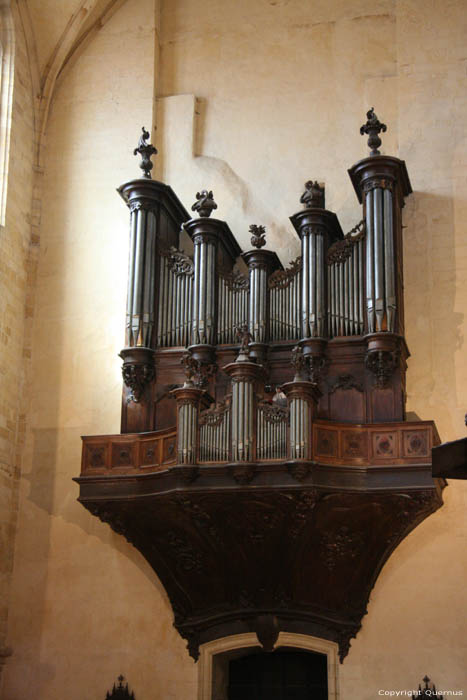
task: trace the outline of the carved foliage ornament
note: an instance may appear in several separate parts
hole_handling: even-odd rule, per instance
[[[337,380],[332,386],[329,391],[330,394],[334,393],[337,389],[344,390],[350,390],[354,389],[360,392],[363,392],[363,387],[361,383],[357,382],[353,375],[340,375]]]
[[[255,224],[249,226],[249,231],[252,235],[251,239],[251,243],[254,247],[259,249],[266,244],[265,233],[266,230],[264,226],[260,225],[253,225]]]
[[[169,250],[161,253],[167,257],[169,267],[176,276],[193,276],[194,272],[194,264],[192,259],[174,246],[172,246]]]
[[[199,423],[201,425],[218,426],[222,423],[229,409],[229,405],[226,401],[218,404],[212,404],[209,408],[204,411],[200,412]]]
[[[391,190],[392,191],[394,187],[394,181],[386,177],[387,178],[372,178],[365,180],[362,184],[363,193],[367,193],[372,190],[378,188]]]
[[[223,276],[224,281],[229,290],[233,292],[238,292],[245,291],[249,289],[249,279],[243,275],[237,270],[232,270],[232,272],[228,273]]]
[[[313,383],[318,384],[322,381],[323,377],[326,373],[328,366],[328,362],[327,358],[323,355],[319,354],[320,355],[309,355],[307,359],[308,361],[310,376],[310,381]]]
[[[258,408],[263,414],[264,419],[268,422],[274,424],[278,424],[284,422],[288,422],[289,414],[289,410],[287,407],[281,406],[276,403],[271,404],[267,402],[263,401],[258,404]]]
[[[347,526],[342,526],[337,533],[327,534],[323,535],[322,539],[322,543],[324,551],[324,557],[325,563],[328,569],[333,570],[339,563],[343,559],[354,559],[363,554],[366,546],[365,538],[362,533],[354,532]]]
[[[217,365],[210,363],[204,363],[200,360],[194,358],[191,352],[187,351],[183,355],[180,361],[184,369],[187,380],[186,384],[195,386],[198,388],[204,388],[208,385],[210,377],[211,377],[217,372]]]
[[[304,355],[301,347],[298,345],[292,349],[291,358],[291,363],[295,370],[295,374],[294,381],[309,381],[309,373],[306,359]]]
[[[138,403],[142,397],[146,386],[154,380],[155,374],[155,370],[153,365],[148,363],[124,363],[122,367],[122,375],[124,383],[130,390],[128,400]]]
[[[283,289],[288,287],[299,272],[301,268],[302,259],[299,257],[289,263],[289,267],[284,270],[277,270],[268,278],[268,287],[272,289],[276,288]]]
[[[114,684],[111,692],[106,692],[106,700],[135,700],[134,693],[129,691],[128,684],[123,685],[123,682],[125,679],[123,675],[118,676],[118,685]]]
[[[142,134],[139,139],[137,148],[134,149],[134,155],[140,154],[142,159],[139,166],[144,172],[143,178],[151,179],[151,171],[153,167],[153,163],[150,159],[151,155],[157,154],[157,149],[152,144],[148,144],[147,141],[151,135],[146,131],[144,125],[142,128]]]
[[[375,385],[379,390],[387,387],[390,379],[397,366],[399,358],[399,353],[397,350],[393,351],[383,350],[375,350],[367,352],[365,359],[365,367],[375,375]]]
[[[209,217],[213,210],[217,209],[217,205],[214,200],[212,191],[203,190],[196,194],[196,201],[191,207],[193,211],[197,211],[200,217]]]
[[[363,239],[365,235],[365,222],[363,219],[347,233],[344,238],[336,242],[329,248],[326,259],[328,265],[333,264],[343,263],[351,256],[353,249],[357,242]]]

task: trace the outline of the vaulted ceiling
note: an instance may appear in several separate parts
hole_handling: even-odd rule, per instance
[[[14,0],[18,8],[20,20],[24,31],[31,70],[35,99],[35,113],[37,140],[36,165],[41,165],[43,136],[45,132],[50,105],[57,79],[69,60],[77,50],[92,38],[114,13],[123,5],[126,0]]]

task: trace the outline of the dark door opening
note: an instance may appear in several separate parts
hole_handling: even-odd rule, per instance
[[[230,660],[229,667],[228,700],[327,700],[328,696],[327,679],[327,656],[320,653],[282,648],[272,653],[253,653],[238,659]]]

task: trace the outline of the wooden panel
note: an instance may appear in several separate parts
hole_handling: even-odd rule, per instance
[[[174,428],[152,433],[83,437],[82,470],[82,475],[103,474],[127,474],[156,471],[175,463],[175,456],[176,432]]]

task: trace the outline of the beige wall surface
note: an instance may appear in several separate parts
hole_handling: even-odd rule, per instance
[[[33,180],[33,140],[34,136],[33,107],[29,69],[23,33],[17,32],[14,50],[15,71],[13,96],[8,193],[5,226],[0,226],[0,450],[0,672],[7,631],[7,618],[10,580],[13,567],[13,546],[18,506],[18,481],[25,428],[25,405],[23,400],[25,361],[29,354],[27,332],[25,338],[25,317],[29,317],[28,288],[33,267],[30,254]],[[15,13],[12,20],[17,21],[18,17]]]
[[[337,213],[345,231],[362,217],[346,169],[368,152],[358,129],[371,105],[388,127],[382,150],[406,160],[414,191],[404,211],[407,340],[412,353],[408,373],[408,410],[436,421],[443,440],[462,437],[467,398],[467,356],[464,345],[467,292],[467,140],[465,115],[467,103],[466,2],[422,0],[163,0],[159,32],[155,0],[128,0],[62,74],[48,123],[42,206],[41,247],[36,290],[28,435],[23,457],[20,507],[8,639],[15,652],[6,666],[3,699],[22,700],[33,694],[39,700],[101,698],[120,672],[127,676],[138,700],[195,700],[197,670],[172,626],[172,614],[160,583],[139,553],[76,503],[77,487],[70,480],[80,472],[80,434],[118,432],[121,382],[118,352],[123,343],[128,212],[113,190],[138,172],[132,153],[141,126],[157,125],[157,176],[172,186],[188,209],[200,187],[213,189],[220,218],[226,219],[243,248],[248,245],[248,225],[263,223],[269,228],[269,243],[285,263],[298,253],[298,241],[287,218],[298,209],[304,181],[313,178],[326,184],[326,205]],[[370,700],[380,691],[412,689],[427,672],[441,689],[466,691],[467,642],[467,487],[454,481],[445,492],[445,505],[412,533],[395,551],[378,579],[361,630],[339,672],[340,697]]]

